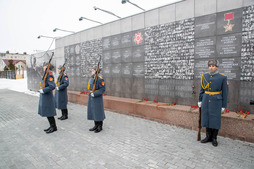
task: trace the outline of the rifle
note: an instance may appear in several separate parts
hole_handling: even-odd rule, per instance
[[[96,89],[96,84],[98,77],[99,70],[99,66],[101,59],[101,54],[99,60],[96,70],[96,74],[93,86],[92,92],[94,92]]]
[[[199,128],[198,132],[197,141],[200,141],[201,139],[201,127],[202,129],[201,124],[201,109],[199,106],[199,119],[198,124],[199,124],[198,128]]]
[[[65,61],[61,69],[60,75],[57,81],[57,87],[60,86],[60,82],[63,74],[64,72],[64,67],[66,63],[66,58]]]
[[[46,72],[45,70],[42,80],[43,80],[43,83],[40,88],[41,89],[45,88],[46,82],[45,84],[47,76],[49,69],[51,65],[51,61],[54,55],[54,52],[52,52],[52,55],[47,66]]]

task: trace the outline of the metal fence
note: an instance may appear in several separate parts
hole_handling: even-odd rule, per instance
[[[16,75],[15,71],[0,71],[0,78],[12,79],[16,79]]]

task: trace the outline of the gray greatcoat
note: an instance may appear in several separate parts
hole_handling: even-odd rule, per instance
[[[46,88],[42,89],[44,93],[40,93],[39,103],[38,110],[38,114],[39,114],[43,117],[52,117],[56,115],[55,103],[52,91],[54,90],[56,85],[55,86],[54,77],[52,73],[53,72],[48,72],[48,74],[45,83],[45,87]],[[43,81],[43,79],[41,83],[42,85]]]
[[[199,101],[202,102],[201,109],[201,126],[204,127],[215,129],[220,129],[221,125],[221,109],[223,108],[227,108],[228,85],[227,76],[223,74],[219,73],[212,75],[208,74],[210,73],[206,73],[202,75],[201,80],[201,88],[200,92]],[[213,92],[217,92],[218,93],[213,93]]]
[[[89,97],[87,111],[87,119],[90,120],[99,121],[103,121],[105,118],[104,108],[103,101],[103,94],[105,91],[105,85],[104,81],[101,76],[98,76],[98,78],[96,84],[96,91],[92,93],[94,93],[94,97],[91,96],[91,94],[89,94]],[[88,86],[88,90],[91,92],[93,88],[94,77],[89,80]]]
[[[58,109],[67,109],[68,97],[67,92],[67,88],[69,85],[69,81],[68,77],[66,73],[64,73],[61,78],[60,81],[60,86],[58,86],[59,90],[55,90],[55,107]],[[59,81],[59,76],[58,79]],[[57,84],[58,80],[56,83]]]

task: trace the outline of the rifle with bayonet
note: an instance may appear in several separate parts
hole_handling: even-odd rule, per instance
[[[64,69],[64,67],[66,63],[66,58],[65,61],[62,67],[61,66],[61,71],[59,77],[57,81],[57,87],[60,86],[60,82],[64,72],[65,67]]]
[[[47,77],[48,73],[48,72],[51,66],[51,61],[54,55],[54,52],[52,52],[52,55],[47,66],[46,72],[45,70],[42,80],[43,80],[43,83],[40,88],[41,89],[45,88],[46,82],[45,84],[46,80]]]
[[[96,88],[96,83],[98,78],[99,68],[100,63],[101,59],[101,54],[99,60],[96,70],[96,74],[93,86],[92,92],[95,92]]]

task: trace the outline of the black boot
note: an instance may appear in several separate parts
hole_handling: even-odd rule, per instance
[[[56,123],[55,122],[55,118],[53,117],[48,117],[49,123],[50,123],[50,127],[49,130],[46,131],[47,134],[51,133],[55,131],[57,131]]]
[[[216,129],[212,129],[212,145],[216,147],[218,146],[217,138],[218,132],[220,130]]]
[[[202,141],[201,139],[201,143],[205,143],[213,141],[212,140],[212,129],[208,128],[206,128],[206,136]]]
[[[99,121],[98,124],[98,125],[97,129],[93,132],[97,133],[103,130],[102,128],[103,124],[103,121]]]
[[[96,130],[98,126],[98,122],[94,121],[94,125],[95,123],[94,127],[89,129],[89,131],[95,131]]]
[[[62,120],[63,116],[64,118],[64,114],[63,110],[61,110],[62,114],[62,116],[57,119]]]
[[[46,129],[43,130],[46,132],[50,129],[50,127]]]
[[[64,120],[68,119],[68,110],[66,109],[62,109],[63,117],[59,120]]]

